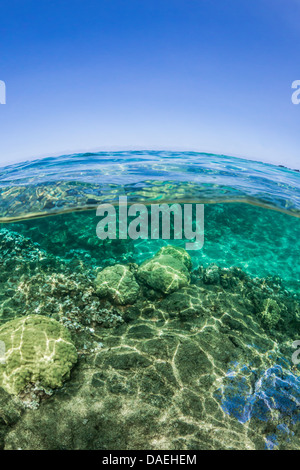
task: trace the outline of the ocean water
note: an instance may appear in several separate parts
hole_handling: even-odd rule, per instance
[[[68,155],[15,164],[0,170],[0,449],[97,449],[108,450],[151,449],[162,450],[233,449],[300,449],[299,409],[300,401],[300,372],[296,341],[300,341],[300,172],[291,169],[219,155],[192,153],[143,151]],[[171,216],[170,239],[151,239],[151,215],[157,204],[178,204],[183,213],[188,205],[204,205],[204,245],[197,250],[186,250],[185,231],[180,239],[174,235],[174,220]],[[148,214],[148,237],[134,239],[121,237],[119,227],[121,216],[118,204],[120,196],[127,197],[128,205],[143,204]],[[116,212],[115,239],[98,239],[96,231],[101,218],[96,211],[100,204],[109,204]]]

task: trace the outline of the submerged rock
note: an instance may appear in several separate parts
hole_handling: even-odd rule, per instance
[[[184,248],[180,247],[176,247],[172,245],[168,245],[163,247],[157,252],[156,256],[169,255],[181,261],[186,267],[190,272],[192,268],[192,261],[190,256],[186,250]]]
[[[120,264],[117,264],[111,267],[108,267],[98,273],[95,283],[96,292],[101,297],[107,297],[114,303],[121,305],[131,304],[134,303],[137,299],[140,288],[133,274],[128,267]]]
[[[0,364],[0,386],[10,394],[16,395],[25,389],[28,384],[37,384],[45,389],[50,388],[57,388],[62,386],[65,379],[69,378],[71,368],[77,362],[77,353],[68,330],[61,325],[55,320],[37,315],[32,315],[8,322],[0,328],[0,340],[5,344],[5,362]]]
[[[20,402],[17,398],[10,395],[4,390],[0,387],[0,448],[2,451],[4,444],[4,440],[5,436],[13,426],[17,423],[20,418],[22,414],[23,410],[22,404]]]
[[[277,302],[273,299],[264,299],[263,305],[264,309],[260,313],[263,323],[265,323],[268,327],[272,328],[276,326],[279,321],[281,317],[281,311],[280,307]]]
[[[153,258],[142,263],[137,272],[138,280],[155,290],[168,294],[188,285],[190,281],[191,260],[188,254],[184,249],[171,246],[166,246],[161,249]]]
[[[203,278],[204,283],[209,284],[215,284],[219,283],[220,279],[220,270],[218,266],[214,264],[211,265],[206,268]]]

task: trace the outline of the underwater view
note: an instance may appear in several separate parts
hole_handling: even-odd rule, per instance
[[[300,449],[300,171],[227,156],[189,152],[129,151],[76,154],[19,163],[0,168],[0,450],[271,450]],[[128,204],[127,224],[140,215],[132,231],[125,230],[120,198]],[[173,204],[179,216],[165,214]],[[197,207],[201,213],[201,223],[197,225]],[[112,218],[103,219],[111,211]]]

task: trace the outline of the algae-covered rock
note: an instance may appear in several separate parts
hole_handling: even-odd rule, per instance
[[[114,303],[122,305],[130,304],[134,303],[137,299],[139,291],[139,286],[133,274],[127,266],[117,264],[111,267],[108,267],[98,273],[95,283],[96,292],[101,297],[107,297]]]
[[[261,317],[264,324],[270,328],[272,328],[276,326],[279,321],[281,317],[280,313],[281,313],[280,307],[277,302],[273,299],[269,298],[271,299],[265,299],[264,303],[263,304],[263,311],[259,313]]]
[[[139,280],[155,290],[168,294],[188,285],[190,281],[190,277],[188,268],[189,262],[188,254],[183,249],[183,251],[171,246],[167,246],[160,250],[153,258],[142,263],[138,270],[137,275]],[[185,252],[187,256],[183,253]]]
[[[216,264],[212,264],[206,268],[203,276],[203,280],[205,284],[217,284],[220,280],[220,269]]]
[[[5,344],[5,363],[0,363],[0,386],[10,394],[17,395],[30,384],[36,384],[44,388],[57,388],[62,386],[65,379],[69,378],[71,368],[77,362],[77,354],[68,330],[55,320],[50,318],[37,315],[32,315],[9,321],[0,328],[0,340]]]
[[[172,245],[168,245],[163,247],[157,252],[156,256],[167,255],[169,255],[181,261],[186,267],[189,271],[192,269],[192,261],[190,256],[186,250],[184,248],[180,247],[176,247]]]

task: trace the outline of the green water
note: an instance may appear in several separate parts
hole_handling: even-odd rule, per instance
[[[292,362],[292,342],[300,338],[300,227],[298,218],[263,208],[242,203],[205,204],[205,240],[202,250],[190,251],[192,267],[186,268],[172,257],[154,257],[167,273],[179,270],[185,281],[170,291],[164,290],[155,280],[142,277],[140,265],[168,245],[184,248],[186,240],[99,240],[96,235],[97,218],[94,211],[76,212],[0,225],[0,323],[4,325],[16,318],[33,315],[42,315],[56,320],[69,331],[78,354],[78,361],[62,388],[44,391],[40,383],[36,388],[29,386],[20,397],[10,397],[4,392],[0,394],[0,406],[7,419],[0,423],[0,443],[2,448],[50,449],[231,449],[300,448],[298,417],[299,390],[297,386],[300,368]],[[236,403],[235,392],[240,397],[246,396],[243,383],[253,389],[267,369],[275,376],[272,384],[265,385],[267,391],[273,390],[279,401],[267,414],[260,415],[256,412],[247,420]],[[113,280],[110,292],[97,284],[97,276],[103,269],[113,267],[120,264],[128,279],[123,293],[115,295]],[[228,385],[228,373],[231,369],[237,377],[242,374],[241,382]],[[289,395],[277,383],[282,379],[290,384]],[[103,279],[114,279],[111,271],[106,270]],[[132,297],[122,303],[119,298],[130,293]],[[291,434],[277,430],[284,425]],[[273,368],[281,367],[278,378]],[[280,400],[289,400],[287,405]]]
[[[233,203],[229,204],[205,204],[205,242],[203,248],[199,251],[190,251],[195,268],[200,265],[205,267],[212,263],[216,263],[220,267],[229,267],[237,266],[253,277],[260,277],[277,276],[284,284],[288,288],[296,293],[300,293],[300,226],[298,218],[247,204]],[[94,211],[72,213],[9,224],[1,224],[0,226],[17,232],[37,243],[48,253],[66,260],[79,259],[88,267],[102,267],[126,260],[140,263],[152,255],[162,246],[170,241],[156,240],[150,240],[126,241],[110,240],[102,242],[96,237],[96,227],[99,220]],[[184,247],[186,240],[180,240],[170,242]]]

